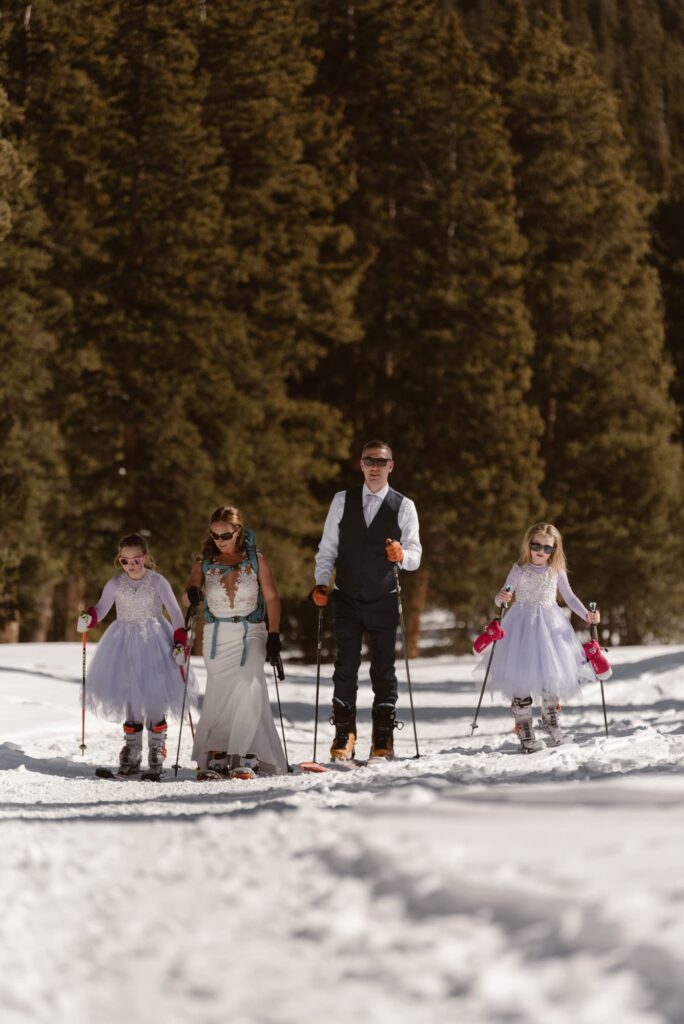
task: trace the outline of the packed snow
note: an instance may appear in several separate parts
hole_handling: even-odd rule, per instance
[[[471,680],[473,657],[417,659],[411,666],[421,758],[417,759],[403,672],[401,709],[406,728],[396,735],[398,759],[389,765],[254,780],[196,783],[189,758],[191,733],[185,724],[177,780],[171,769],[162,783],[96,779],[93,768],[117,763],[120,727],[87,717],[85,754],[80,753],[81,645],[67,643],[0,647],[0,803],[3,911],[0,962],[0,1014],[5,1024],[176,1024],[304,1024],[308,1022],[414,1024],[531,1022],[535,1024],[654,1024],[684,1021],[684,876],[684,646],[624,648],[611,651],[615,674],[605,685],[610,735],[605,737],[599,683],[588,685],[563,715],[577,742],[524,757],[518,751],[509,710],[485,696],[476,734],[469,736],[478,694]],[[312,759],[315,668],[290,665],[281,688],[289,761]],[[324,759],[329,738],[330,665],[323,665],[317,755]],[[360,686],[360,755],[368,752],[371,691],[366,676]],[[174,763],[178,730],[169,731],[170,765]]]

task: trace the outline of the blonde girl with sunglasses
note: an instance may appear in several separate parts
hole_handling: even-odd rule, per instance
[[[561,534],[553,524],[539,522],[530,527],[523,538],[520,553],[495,601],[499,607],[515,598],[503,621],[505,637],[498,641],[492,658],[488,684],[492,691],[499,691],[510,701],[517,735],[523,752],[528,753],[544,748],[544,740],[537,739],[533,726],[533,701],[541,703],[541,725],[552,746],[571,741],[573,737],[562,732],[559,719],[562,705],[579,691],[581,683],[595,680],[594,673],[586,661],[582,647],[568,619],[557,603],[557,591],[561,594],[568,607],[586,623],[599,623],[599,612],[589,612],[576,595],[569,584]],[[491,651],[486,650],[475,674],[483,677]]]
[[[88,671],[86,694],[86,708],[106,720],[123,722],[124,744],[119,757],[119,775],[135,775],[141,771],[144,728],[147,732],[149,770],[161,774],[166,753],[167,715],[180,716],[183,698],[183,679],[178,667],[185,668],[187,660],[187,639],[183,615],[169,583],[157,570],[146,540],[141,534],[131,533],[120,540],[115,563],[122,571],[108,580],[97,603],[79,615],[76,627],[81,634],[101,623],[115,604],[117,617],[100,639]],[[192,673],[188,671],[188,699],[196,704],[196,682]]]

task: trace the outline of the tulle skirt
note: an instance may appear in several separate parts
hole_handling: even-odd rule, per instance
[[[593,681],[595,677],[585,658],[582,647],[570,623],[558,605],[545,605],[515,602],[502,621],[505,638],[497,642],[494,650],[487,686],[492,693],[499,692],[509,699],[531,695],[538,701],[545,695],[559,697],[563,702],[576,695],[583,682]],[[482,681],[492,652],[491,647],[485,651],[474,672],[475,678]]]
[[[248,623],[246,634],[242,623],[221,622],[218,627],[215,657],[210,657],[214,624],[206,624],[204,630],[204,646],[207,675],[206,691],[201,716],[196,729],[192,755],[200,769],[206,769],[209,751],[214,751],[243,756],[254,753],[259,759],[259,771],[265,774],[284,774],[288,771],[285,756],[273,719],[264,671],[266,631],[265,623]],[[241,665],[243,642],[247,645],[245,665]]]
[[[165,620],[154,620],[143,623],[128,623],[117,619],[108,628],[97,645],[94,657],[88,668],[86,682],[86,708],[101,717],[111,721],[123,722],[128,719],[152,725],[167,717],[180,715],[183,698],[183,682],[180,669],[172,657],[173,633],[171,625]],[[195,677],[190,670],[188,680],[188,701],[191,707],[196,704],[197,688]]]

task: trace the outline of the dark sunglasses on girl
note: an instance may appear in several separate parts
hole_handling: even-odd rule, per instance
[[[130,558],[119,556],[119,561],[122,566],[126,566],[130,564],[134,566],[138,566],[145,562],[145,556],[137,557],[132,557]]]
[[[239,531],[235,530],[231,532],[219,533],[210,530],[210,537],[215,541],[230,541],[235,535]]]
[[[543,552],[547,554],[552,554],[555,549],[554,545],[543,544],[536,542],[530,542],[530,549],[534,552]]]

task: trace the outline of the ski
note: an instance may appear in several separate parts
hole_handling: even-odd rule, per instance
[[[139,774],[139,772],[131,773],[114,772],[112,769],[104,767],[99,767],[95,769],[95,776],[99,778],[106,779],[123,780],[136,778]]]
[[[290,770],[296,773],[324,773],[330,770],[323,764],[316,761],[311,761],[309,762],[303,762],[290,766]]]
[[[95,769],[95,776],[102,779],[121,781],[133,779],[140,781],[147,781],[160,782],[164,773],[154,770],[147,770],[130,773],[116,772],[109,768],[103,767],[99,767]]]
[[[369,757],[367,759],[353,758],[345,761],[340,759],[335,759],[327,763],[326,770],[349,771],[358,768],[363,768],[367,767],[371,768],[382,765],[387,765],[405,759],[401,758]]]
[[[223,775],[216,771],[208,769],[196,773],[196,782],[215,781],[227,781],[227,776]]]

